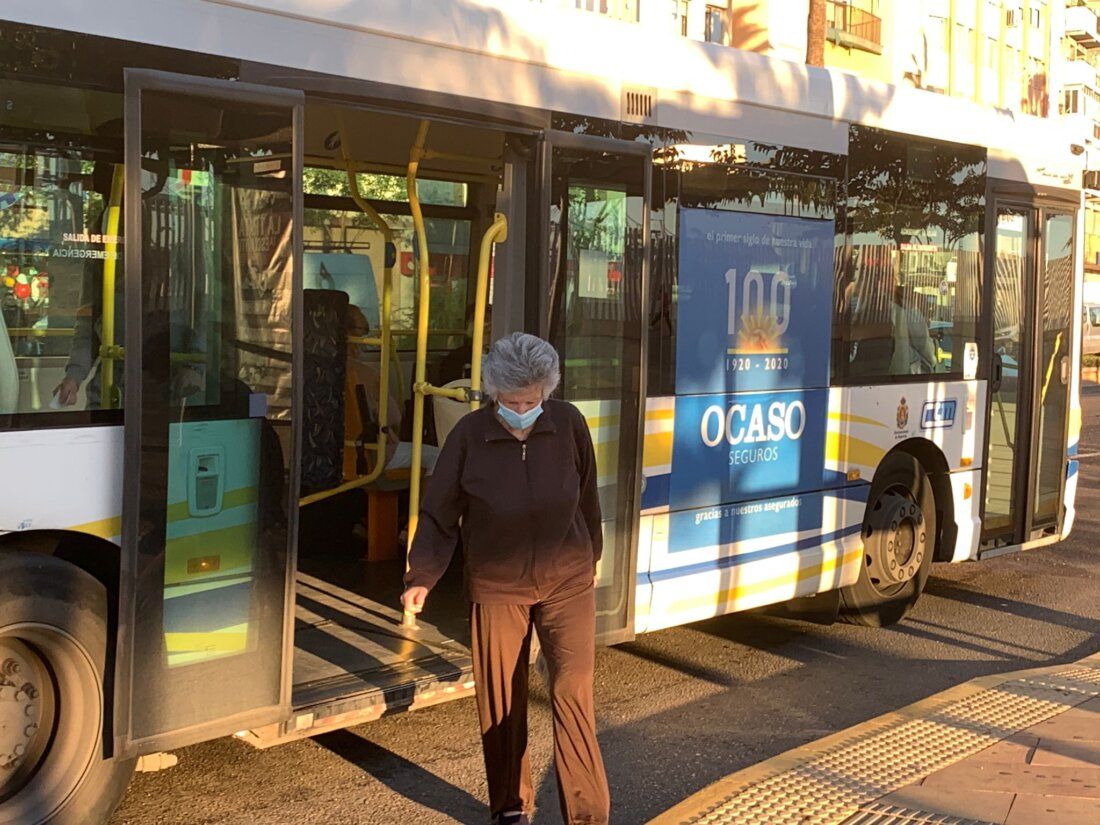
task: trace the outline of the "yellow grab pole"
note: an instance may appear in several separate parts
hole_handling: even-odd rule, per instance
[[[480,252],[476,286],[475,307],[471,345],[471,410],[476,411],[480,405],[481,377],[481,358],[484,336],[484,322],[487,302],[489,274],[493,244],[507,241],[507,220],[504,214],[496,213],[493,222],[483,237]]]
[[[410,152],[406,178],[409,202],[413,220],[417,245],[416,263],[419,299],[417,329],[417,339],[414,381],[411,461],[410,472],[410,504],[407,540],[409,550],[412,545],[417,525],[420,499],[423,429],[427,348],[429,323],[430,281],[429,253],[424,220],[417,189],[417,176],[420,161],[423,155],[429,127],[428,120],[420,120],[416,140]],[[404,612],[402,624],[411,628],[416,626],[415,614]]]
[[[386,452],[389,394],[390,355],[392,347],[391,324],[393,268],[389,257],[393,248],[393,233],[388,224],[371,204],[362,197],[355,172],[352,168],[341,117],[341,150],[346,166],[351,195],[356,204],[380,230],[385,240],[383,286],[381,299],[380,316],[379,400],[378,421],[379,431],[375,448],[377,453],[374,467],[368,475],[356,480],[367,485],[380,477],[384,469]]]
[[[118,252],[118,236],[120,220],[122,194],[125,178],[123,164],[116,164],[113,171],[105,231],[105,255],[103,273],[103,308],[100,356],[101,360],[101,403],[105,402],[107,407],[114,408],[114,370],[115,360],[121,353],[115,343],[115,292]]]

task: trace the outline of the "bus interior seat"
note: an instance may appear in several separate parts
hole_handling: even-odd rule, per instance
[[[303,429],[301,467],[301,492],[307,494],[338,486],[343,481],[343,474],[346,365],[346,332],[349,296],[339,291],[310,289],[303,292],[304,317],[303,336]]]
[[[460,418],[470,412],[470,404],[441,396],[433,396],[432,404],[435,421],[436,433],[439,448],[442,449],[446,439]],[[471,388],[471,381],[467,378],[450,381],[444,385],[444,389],[463,388]]]

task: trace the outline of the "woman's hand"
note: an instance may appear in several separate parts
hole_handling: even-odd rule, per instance
[[[422,611],[428,592],[428,588],[417,586],[407,588],[401,596],[401,601],[405,612],[411,614],[418,614]]]
[[[65,377],[59,385],[55,388],[54,393],[58,398],[59,403],[64,406],[71,406],[75,404],[78,398],[78,394],[80,385],[76,381],[70,377]]]

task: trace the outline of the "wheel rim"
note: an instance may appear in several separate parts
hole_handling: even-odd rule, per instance
[[[96,667],[85,649],[70,635],[56,626],[34,623],[25,623],[0,628],[0,644],[9,659],[14,651],[26,666],[38,669],[38,724],[33,737],[21,734],[25,749],[23,755],[6,775],[0,774],[0,825],[39,825],[53,820],[83,784],[99,753],[102,731],[103,694]],[[16,739],[5,734],[4,745]]]
[[[47,664],[33,647],[16,638],[0,636],[0,803],[18,792],[36,772],[53,736],[57,697],[56,686]]]
[[[865,563],[869,582],[879,594],[885,597],[893,596],[905,587],[919,572],[927,552],[927,531],[923,511],[908,488],[903,486],[892,486],[880,495],[869,510],[864,528]]]

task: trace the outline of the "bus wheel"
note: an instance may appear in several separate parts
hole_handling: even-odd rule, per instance
[[[872,484],[862,531],[864,547],[863,561],[858,582],[840,591],[841,601],[840,619],[849,623],[877,627],[891,625],[901,620],[916,602],[924,587],[930,571],[937,531],[934,495],[927,475],[917,460],[906,454],[898,454],[889,458],[879,469]]]
[[[0,557],[0,825],[91,825],[105,822],[124,792],[134,770],[134,761],[103,759],[104,674],[107,633],[107,601],[104,587],[84,571],[52,557],[15,551]]]

